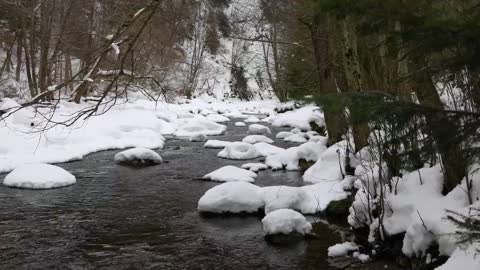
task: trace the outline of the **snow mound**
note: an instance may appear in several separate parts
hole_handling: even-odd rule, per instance
[[[205,143],[204,148],[206,148],[219,149],[224,148],[233,143],[228,141],[213,140],[209,140]]]
[[[196,134],[198,135],[194,135],[189,138],[189,141],[194,142],[205,142],[209,139],[208,138],[206,135],[202,134]]]
[[[242,140],[242,142],[251,144],[255,144],[261,142],[270,144],[274,142],[273,140],[263,135],[250,135],[246,137]]]
[[[235,125],[237,127],[246,127],[247,125],[245,123],[241,122],[236,122]]]
[[[256,123],[260,122],[260,119],[254,116],[252,116],[248,117],[248,118],[244,120],[244,122],[249,123]]]
[[[174,134],[179,137],[189,137],[202,134],[205,135],[219,135],[223,134],[226,130],[226,126],[218,124],[212,121],[208,120],[204,118],[189,118],[185,119],[180,119],[176,122],[177,126],[177,129]]]
[[[331,257],[339,257],[348,255],[348,253],[355,251],[356,251],[359,249],[358,245],[352,242],[344,242],[346,243],[337,244],[328,248],[328,256]]]
[[[233,166],[226,166],[219,169],[204,176],[203,179],[208,180],[220,182],[233,182],[237,181],[244,182],[254,182],[257,174],[251,171],[243,169]]]
[[[278,133],[277,132],[276,138],[279,139],[284,139],[292,135],[294,135],[294,134],[290,132],[283,131]]]
[[[244,160],[253,159],[257,158],[261,156],[260,154],[253,145],[247,143],[239,142],[233,142],[228,145],[220,152],[219,152],[217,156],[221,158],[231,159],[236,160]]]
[[[323,119],[323,114],[318,111],[319,108],[315,106],[309,106],[303,108],[281,114],[275,117],[272,122],[272,125],[278,127],[292,127],[307,131],[311,129],[310,122],[314,122],[321,127],[325,126],[324,117]]]
[[[261,170],[265,170],[268,169],[268,166],[262,163],[249,163],[242,165],[242,168],[253,172],[257,172]]]
[[[209,120],[218,123],[222,123],[229,122],[230,120],[230,119],[226,117],[219,114],[209,114],[205,117]]]
[[[6,176],[3,182],[5,186],[29,189],[49,189],[62,187],[72,185],[76,183],[76,177],[65,170],[59,167],[47,164],[26,164],[18,167]]]
[[[231,182],[219,185],[207,191],[200,199],[198,203],[198,210],[202,212],[219,213],[239,213],[244,212],[251,213],[256,212],[263,207],[263,202],[259,194],[260,188],[252,184],[244,182]]]
[[[306,142],[308,143],[303,144],[298,147],[297,154],[297,159],[303,159],[307,161],[311,161],[316,162],[326,150],[328,148],[322,143]]]
[[[10,98],[2,98],[0,102],[0,111],[4,111],[5,112],[11,109],[14,109],[22,107],[17,102]]]
[[[258,124],[252,124],[254,125],[250,125],[248,129],[249,133],[262,135],[263,134],[271,134],[271,132],[269,128],[265,126]]]
[[[265,214],[276,210],[283,209],[287,209],[300,210],[302,202],[305,200],[306,194],[304,190],[298,187],[280,186],[271,186],[262,188],[261,192],[262,198],[265,204]]]
[[[348,141],[342,141],[333,145],[324,151],[319,157],[317,162],[311,167],[306,171],[303,177],[305,182],[312,183],[318,183],[324,181],[341,181],[346,174],[345,170],[346,166],[346,150],[348,147]],[[350,160],[353,162],[356,158],[350,153]]]
[[[254,144],[254,146],[261,156],[268,156],[277,154],[281,153],[285,151],[285,149],[272,145],[268,143],[262,142]]]
[[[289,209],[281,209],[272,212],[266,215],[262,220],[264,232],[268,235],[275,234],[289,234],[294,233],[307,234],[311,232],[312,226],[306,219],[303,215],[293,210]]]
[[[297,155],[298,147],[292,147],[273,155],[267,156],[266,161],[266,165],[267,165],[274,170],[280,170],[284,168],[284,167],[288,170],[294,171],[299,169]]]
[[[128,163],[134,165],[150,165],[162,163],[163,161],[160,155],[151,149],[139,147],[117,153],[114,157],[115,162],[120,163]]]
[[[307,142],[307,140],[304,135],[304,133],[296,133],[298,134],[293,134],[285,138],[284,137],[284,141],[288,142],[297,143],[303,143]]]

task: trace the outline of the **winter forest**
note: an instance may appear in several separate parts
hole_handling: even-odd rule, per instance
[[[480,2],[473,0],[0,0],[0,269],[335,269],[480,270]]]

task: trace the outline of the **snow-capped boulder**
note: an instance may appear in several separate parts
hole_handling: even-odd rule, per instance
[[[257,172],[261,170],[265,170],[268,169],[268,166],[262,163],[249,163],[242,165],[242,168],[253,172]]]
[[[261,142],[270,144],[274,142],[273,140],[263,135],[250,135],[246,137],[242,140],[242,142],[251,144],[255,144]]]
[[[261,156],[266,156],[264,157],[281,153],[285,151],[285,149],[272,145],[268,143],[262,142],[254,144],[254,146]]]
[[[219,114],[210,114],[206,116],[207,119],[214,122],[218,123],[222,123],[229,122],[230,120],[230,119],[226,117]]]
[[[241,213],[243,212],[252,213],[256,212],[263,207],[263,202],[259,194],[260,188],[252,184],[244,182],[229,182],[215,187],[207,191],[201,198],[198,203],[198,210],[202,212],[217,213],[219,214],[224,213]]]
[[[293,127],[302,130],[306,131],[311,129],[310,124],[311,122],[315,122],[319,127],[323,127],[325,124],[323,114],[319,112],[319,108],[315,106],[308,106],[306,107],[280,114],[273,119],[272,124],[273,126],[282,127]]]
[[[265,204],[265,213],[269,213],[276,210],[283,209],[287,209],[300,210],[302,204],[306,197],[306,194],[304,190],[298,187],[280,186],[270,186],[268,187],[263,187],[261,191],[262,198]]]
[[[214,122],[204,118],[188,118],[184,119],[180,119],[176,121],[177,129],[174,134],[179,137],[188,137],[201,134],[206,135],[218,135],[223,134],[226,130],[226,126],[218,124]]]
[[[253,145],[247,143],[239,142],[233,142],[225,147],[221,152],[219,152],[217,156],[223,158],[237,160],[244,160],[253,159],[257,158],[261,156],[260,154]]]
[[[235,125],[237,127],[246,127],[247,125],[243,122],[236,122]]]
[[[289,209],[281,209],[272,212],[266,215],[262,220],[264,232],[268,235],[277,234],[285,234],[298,233],[304,235],[310,233],[312,229],[312,225],[306,219],[303,215],[293,210]]]
[[[251,171],[233,166],[226,166],[219,169],[204,176],[203,179],[208,180],[219,182],[232,182],[236,181],[245,182],[254,182],[257,174]]]
[[[21,165],[7,175],[2,183],[6,186],[29,189],[49,189],[62,187],[72,185],[76,183],[76,178],[64,169],[57,166],[46,164],[29,164],[25,165]]]
[[[284,137],[284,141],[288,142],[297,143],[303,143],[307,142],[307,138],[306,140],[304,133],[298,133],[291,135],[285,138]]]
[[[271,132],[269,128],[265,126],[258,124],[252,124],[254,125],[250,125],[248,130],[249,132],[249,133],[262,135],[263,134],[271,134]]]
[[[249,123],[256,123],[260,122],[260,119],[254,116],[252,116],[248,117],[248,118],[244,120],[244,122]]]
[[[294,134],[290,132],[283,131],[278,133],[277,132],[276,138],[279,139],[284,139],[292,135],[294,135]]]
[[[232,142],[227,141],[215,140],[209,140],[205,143],[204,148],[220,149],[224,148],[232,143]]]
[[[118,153],[113,157],[116,163],[126,164],[136,166],[146,166],[158,164],[162,163],[163,161],[160,155],[154,151],[150,149],[140,147],[138,148],[134,148]]]
[[[189,139],[189,141],[194,142],[205,142],[209,139],[208,138],[206,135],[202,134],[198,134],[191,136]]]
[[[336,257],[345,256],[354,251],[360,250],[359,249],[358,245],[353,242],[343,242],[345,243],[337,244],[328,248],[328,256],[331,257]]]

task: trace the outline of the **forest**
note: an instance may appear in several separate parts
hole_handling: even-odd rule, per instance
[[[232,269],[408,269],[417,270],[480,269],[480,43],[480,1],[473,0],[127,0],[0,0],[0,182],[0,269]]]

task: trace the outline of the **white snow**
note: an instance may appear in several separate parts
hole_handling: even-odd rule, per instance
[[[307,138],[306,140],[304,133],[299,133],[297,134],[293,134],[285,138],[284,137],[284,141],[296,143],[303,143],[307,142]]]
[[[252,184],[244,182],[229,182],[217,186],[207,191],[200,199],[198,203],[198,210],[202,212],[219,213],[227,213],[256,212],[263,207],[263,202],[259,194],[260,188]]]
[[[446,263],[435,269],[438,270],[476,270],[480,269],[480,259],[478,256],[478,251],[480,248],[480,244],[474,244],[467,247],[468,248],[463,248],[459,247],[452,253],[450,258],[448,259]]]
[[[306,219],[303,215],[295,211],[288,209],[280,209],[275,211],[268,213],[262,220],[264,232],[268,235],[275,234],[289,234],[294,233],[307,234],[311,232],[312,226]]]
[[[325,150],[319,157],[317,162],[311,167],[306,171],[303,177],[305,182],[313,183],[317,183],[325,181],[341,181],[346,173],[345,171],[346,165],[346,154],[345,152],[348,146],[348,141],[342,141]],[[356,158],[350,153],[350,158],[353,162]]]
[[[273,140],[263,135],[250,135],[246,137],[242,140],[242,142],[251,144],[255,144],[261,142],[267,143],[270,144],[274,142]]]
[[[244,160],[253,159],[257,158],[261,156],[260,154],[254,146],[250,144],[241,142],[234,142],[230,144],[229,144],[220,152],[219,152],[217,156],[223,158],[237,160]]]
[[[246,127],[247,125],[243,122],[236,122],[235,125],[237,127]]]
[[[277,154],[281,153],[285,151],[285,149],[272,145],[268,143],[262,142],[254,144],[254,146],[255,148],[261,156],[268,156]]]
[[[254,125],[250,125],[248,129],[249,133],[262,135],[263,134],[271,134],[271,132],[269,128],[265,126],[258,124],[252,124]]]
[[[265,170],[268,169],[268,166],[262,163],[249,163],[242,165],[242,168],[253,172],[257,172],[261,170]]]
[[[288,170],[299,170],[297,155],[298,147],[292,147],[280,152],[276,154],[267,156],[266,160],[266,164],[271,168],[274,170],[279,170],[284,168],[284,167]]]
[[[57,188],[72,185],[76,183],[76,178],[72,174],[61,168],[53,165],[45,164],[26,164],[18,167],[7,175],[3,181],[5,186],[29,189],[46,189]]]
[[[117,153],[114,157],[115,162],[119,163],[134,162],[138,162],[144,164],[150,163],[151,164],[158,164],[163,162],[163,161],[160,155],[154,151],[150,149],[141,147],[137,147],[139,148],[135,148],[124,151]]]
[[[226,126],[218,124],[212,121],[205,118],[196,117],[196,118],[179,119],[176,123],[177,125],[177,129],[174,134],[179,137],[189,137],[197,135],[218,135],[223,134],[226,130]]]
[[[232,182],[236,181],[245,182],[254,182],[257,174],[252,171],[243,169],[233,166],[226,166],[219,169],[204,176],[203,179],[208,180],[220,182]]]
[[[331,257],[339,257],[348,255],[351,252],[356,251],[360,248],[355,243],[351,242],[343,242],[345,243],[337,244],[328,248],[328,256]]]
[[[290,132],[283,131],[278,133],[277,132],[276,138],[279,139],[284,139],[292,135],[294,135],[294,134]]]
[[[204,148],[220,149],[224,148],[229,145],[233,143],[228,141],[214,140],[209,140],[205,143]]]
[[[254,116],[252,116],[248,117],[248,118],[244,120],[244,122],[249,123],[256,123],[260,122],[260,119]]]
[[[318,111],[319,108],[315,106],[309,106],[281,114],[280,114],[272,119],[272,126],[283,127],[287,126],[297,128],[301,130],[307,131],[311,129],[310,122],[314,122],[321,127],[325,125],[322,113]]]
[[[218,123],[222,123],[229,122],[230,120],[230,119],[226,117],[219,114],[210,114],[206,116],[207,119],[214,122]]]

